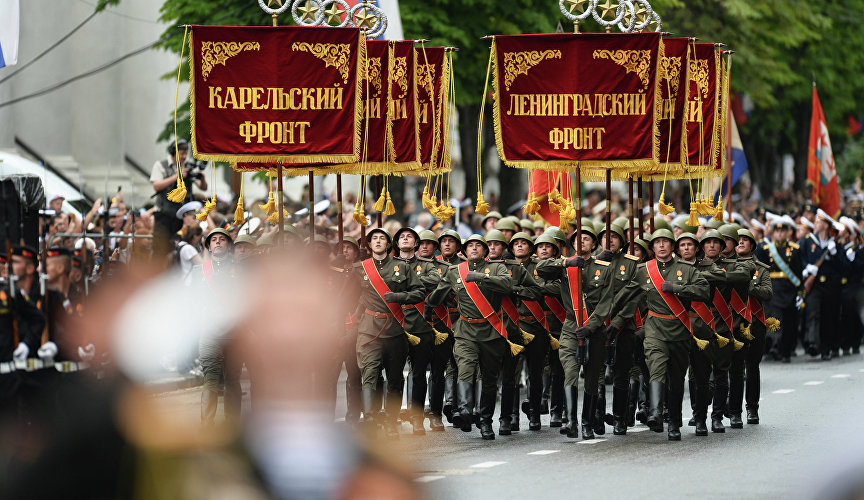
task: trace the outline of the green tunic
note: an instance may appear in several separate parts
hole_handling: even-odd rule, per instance
[[[358,268],[362,279],[360,298],[358,309],[360,344],[367,342],[374,338],[389,338],[404,335],[404,330],[401,324],[392,317],[391,311],[372,285],[362,266]],[[376,268],[389,289],[397,295],[397,301],[401,304],[413,304],[423,301],[425,293],[421,282],[415,273],[411,272],[408,263],[403,260],[396,259],[389,255],[381,260],[373,260]],[[378,318],[365,311],[388,314],[388,317]]]

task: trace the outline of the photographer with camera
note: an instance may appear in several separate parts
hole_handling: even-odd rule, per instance
[[[180,139],[175,143],[171,142],[167,149],[170,157],[156,162],[153,166],[150,178],[155,192],[156,202],[156,211],[154,215],[154,236],[153,255],[167,255],[172,248],[172,237],[180,229],[182,222],[175,217],[176,212],[183,204],[192,200],[192,185],[196,185],[200,189],[205,191],[208,187],[203,172],[206,167],[206,162],[197,162],[193,159],[187,159],[188,155],[189,145],[185,139]],[[173,189],[177,180],[177,165],[181,165],[181,170],[184,181],[188,187],[188,192],[185,200],[180,203],[174,203],[167,198],[168,193]]]

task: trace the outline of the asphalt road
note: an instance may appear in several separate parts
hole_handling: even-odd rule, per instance
[[[448,426],[445,432],[413,437],[409,424],[404,424],[398,448],[404,459],[415,462],[418,484],[426,488],[430,497],[448,499],[573,498],[587,494],[612,498],[830,498],[827,493],[843,484],[835,476],[851,466],[851,477],[864,481],[864,436],[861,432],[861,417],[864,412],[864,357],[858,355],[822,362],[800,355],[790,364],[762,363],[761,423],[738,430],[727,428],[726,433],[695,437],[692,426],[683,428],[682,442],[669,442],[665,433],[655,433],[640,425],[629,430],[627,436],[613,436],[609,425],[605,435],[594,440],[569,439],[548,427],[548,415],[543,416],[543,429],[533,432],[525,430],[484,442],[477,429],[467,434]],[[179,412],[197,419],[198,393],[194,388],[162,395],[177,402]],[[689,401],[685,398],[685,425],[689,415]],[[522,418],[522,428],[527,430],[527,419]],[[337,413],[345,409],[341,400]]]

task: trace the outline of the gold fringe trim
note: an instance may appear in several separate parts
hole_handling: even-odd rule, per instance
[[[510,351],[512,356],[516,356],[520,353],[521,353],[524,348],[525,347],[515,344],[507,339],[508,345],[509,343]]]

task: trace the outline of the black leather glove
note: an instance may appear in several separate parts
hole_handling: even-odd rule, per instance
[[[583,339],[589,336],[590,334],[590,328],[586,326],[583,326],[576,329],[575,334],[578,340],[579,339]]]
[[[585,266],[586,261],[583,257],[579,256],[575,256],[565,260],[565,267],[577,267],[581,268]]]
[[[472,282],[479,281],[479,277],[481,273],[479,273],[475,271],[470,271],[466,274],[465,281],[468,282]]]
[[[392,292],[387,292],[383,294],[383,298],[386,302],[391,303],[398,303],[397,297],[398,297],[397,293],[390,291]]]
[[[673,287],[673,283],[669,281],[664,281],[661,285],[661,291],[667,293],[673,293],[674,289]]]
[[[612,339],[616,337],[620,332],[621,328],[617,326],[614,322],[610,322],[609,326],[606,328],[605,332],[607,339]]]
[[[601,260],[609,262],[615,258],[616,254],[616,253],[609,250],[604,250],[594,257],[599,260]]]
[[[434,312],[433,307],[425,303],[424,308],[423,317],[425,321],[430,322],[432,322],[434,318]]]
[[[634,333],[635,337],[641,341],[644,341],[645,337],[645,333],[643,329],[639,328],[641,329],[638,330]]]

